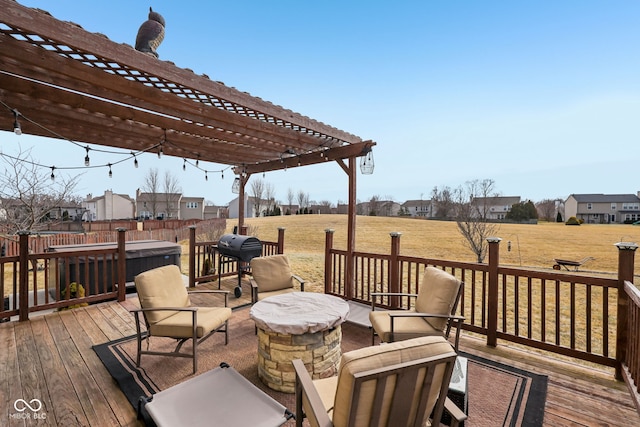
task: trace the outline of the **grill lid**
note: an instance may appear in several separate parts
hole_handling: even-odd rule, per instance
[[[226,234],[221,236],[218,242],[218,251],[224,255],[234,257],[247,262],[251,260],[252,258],[261,256],[262,250],[262,244],[260,240],[255,237],[233,234]]]

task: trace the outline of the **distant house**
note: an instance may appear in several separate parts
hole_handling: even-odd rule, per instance
[[[179,219],[185,220],[192,219],[197,219],[201,220],[204,219],[204,197],[189,197],[183,196],[180,200],[180,208]]]
[[[103,196],[92,197],[90,193],[82,203],[84,211],[83,216],[83,221],[98,221],[124,219],[130,219],[135,217],[135,201],[127,195],[121,194],[115,194],[110,190],[106,190]]]
[[[625,223],[634,222],[640,220],[640,192],[637,194],[572,194],[565,200],[565,214],[567,218],[573,216],[587,223],[603,224],[616,223]]]
[[[425,218],[430,218],[434,216],[431,205],[431,200],[408,200],[401,205],[405,213],[406,214],[412,217]]]
[[[229,210],[227,206],[223,206],[205,205],[204,208],[204,220],[214,219],[221,218],[229,218]]]
[[[182,194],[178,193],[152,193],[142,192],[138,189],[136,192],[136,216],[140,219],[180,219],[180,214]]]
[[[356,214],[360,215],[391,216],[398,216],[401,208],[400,204],[391,200],[376,200],[374,201],[364,202],[356,204]]]
[[[472,204],[478,206],[482,211],[487,213],[486,219],[499,220],[504,220],[514,204],[520,203],[521,199],[519,196],[496,196],[492,197],[477,197],[472,200]]]
[[[256,197],[251,197],[245,193],[244,198],[244,214],[245,218],[249,218],[256,217]],[[239,197],[237,197],[229,202],[228,213],[229,211],[229,218],[239,218]],[[266,201],[260,201],[260,207],[261,211],[266,209]]]

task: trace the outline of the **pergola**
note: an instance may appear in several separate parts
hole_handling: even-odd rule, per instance
[[[375,143],[317,121],[212,80],[208,77],[136,50],[131,45],[115,43],[102,34],[87,32],[75,23],[58,21],[45,11],[23,6],[12,0],[0,0],[0,99],[6,108],[0,109],[0,130],[13,131],[15,118],[29,118],[20,122],[23,133],[51,137],[52,132],[69,140],[125,149],[135,153],[162,150],[163,154],[191,160],[207,161],[231,166],[239,181],[239,226],[243,226],[245,185],[251,174],[334,161],[347,173],[349,181],[349,225],[347,246],[350,253],[355,249],[356,157],[368,155]]]

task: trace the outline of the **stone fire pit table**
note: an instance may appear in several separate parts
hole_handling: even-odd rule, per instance
[[[334,296],[309,292],[293,292],[266,298],[253,305],[250,311],[250,317],[255,321],[258,333],[258,375],[262,382],[270,388],[282,392],[295,393],[295,373],[291,362],[295,359],[302,359],[313,379],[324,378],[337,374],[341,353],[341,324],[345,321],[349,311],[349,305],[342,299]]]

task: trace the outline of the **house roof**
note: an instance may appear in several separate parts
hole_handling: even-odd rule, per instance
[[[640,202],[640,198],[634,194],[572,194],[568,197],[572,197],[579,203],[609,203]]]
[[[493,197],[476,197],[472,200],[476,203],[486,201],[490,202],[491,205],[498,206],[511,206],[515,204],[520,203],[521,199],[520,196],[495,196]]]
[[[401,205],[406,206],[418,206],[422,205],[427,206],[431,204],[431,200],[429,199],[417,199],[415,200],[408,200],[406,201]]]
[[[12,0],[0,0],[0,102],[7,108],[0,108],[0,130],[13,131],[14,112],[18,112],[23,133],[120,148],[136,153],[161,150],[167,155],[234,166],[234,173],[253,173],[361,156],[371,150],[375,143],[258,98],[187,69],[179,68],[175,64],[135,50],[132,46],[111,41],[104,35],[86,31],[76,24],[57,20],[45,11],[26,7]]]

